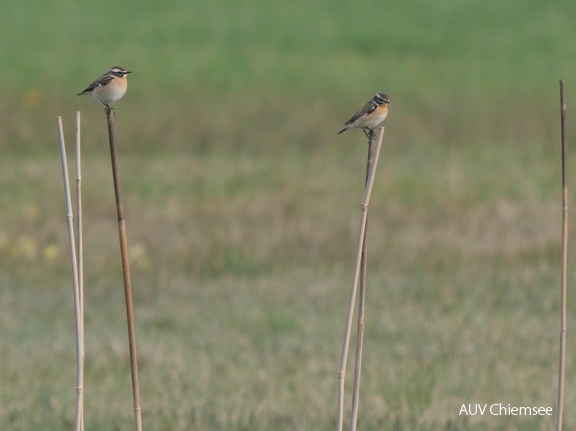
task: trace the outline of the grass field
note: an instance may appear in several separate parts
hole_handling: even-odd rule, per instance
[[[570,2],[468,2],[447,0],[438,5],[421,0],[388,2],[270,1],[161,2],[141,1],[76,3],[51,0],[33,6],[9,0],[0,15],[3,92],[0,101],[0,318],[0,430],[73,429],[75,386],[73,308],[55,117],[62,114],[71,147],[74,111],[83,111],[86,283],[86,430],[129,430],[133,421],[121,273],[103,108],[92,100],[73,96],[115,63],[133,70],[128,94],[116,106],[116,126],[132,260],[144,430],[331,430],[335,428],[337,372],[359,220],[366,147],[361,131],[336,135],[342,123],[377,91],[389,92],[392,101],[370,216],[367,321],[359,430],[550,430],[556,417],[459,416],[463,403],[555,407],[559,336],[560,176],[558,79],[567,79],[569,115],[572,111],[576,5]],[[565,429],[576,427],[574,336],[569,325]],[[569,324],[575,320],[573,294],[569,294]],[[570,149],[569,168],[576,161]]]

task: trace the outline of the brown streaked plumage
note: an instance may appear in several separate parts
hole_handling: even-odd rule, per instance
[[[76,95],[92,95],[96,100],[105,105],[108,110],[112,109],[109,104],[118,100],[126,93],[127,87],[127,80],[126,76],[132,72],[127,70],[120,66],[114,66],[109,70],[94,81],[84,90]]]
[[[389,96],[383,93],[377,93],[362,109],[354,114],[345,124],[343,129],[338,132],[340,134],[352,128],[361,128],[369,136],[375,128],[384,121],[388,114]]]

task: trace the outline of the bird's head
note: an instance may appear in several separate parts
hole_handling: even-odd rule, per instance
[[[389,96],[386,94],[382,93],[378,93],[374,96],[373,100],[376,104],[380,105],[384,104],[388,104],[390,103]]]
[[[115,76],[122,78],[129,74],[133,72],[127,70],[124,68],[120,66],[113,66],[109,71],[109,73]]]

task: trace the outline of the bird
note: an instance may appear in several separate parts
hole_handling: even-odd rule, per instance
[[[86,89],[76,95],[91,95],[98,101],[106,106],[106,112],[114,111],[109,105],[109,104],[118,100],[123,97],[127,89],[127,74],[133,73],[120,66],[114,66],[91,83]]]
[[[377,93],[361,110],[357,112],[344,124],[344,128],[338,132],[340,134],[352,128],[361,128],[367,136],[370,139],[374,131],[374,128],[381,124],[388,115],[389,95],[382,93]]]

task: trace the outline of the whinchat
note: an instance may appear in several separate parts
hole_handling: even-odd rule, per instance
[[[388,114],[389,96],[383,93],[377,93],[363,108],[352,116],[345,124],[343,129],[338,132],[340,134],[349,129],[354,128],[361,128],[369,138],[372,136],[374,129],[384,121]]]
[[[109,104],[118,100],[123,97],[127,89],[127,74],[133,73],[119,66],[114,66],[109,70],[94,81],[84,90],[76,95],[91,95],[98,101],[106,106],[107,111],[111,111],[112,109]]]

